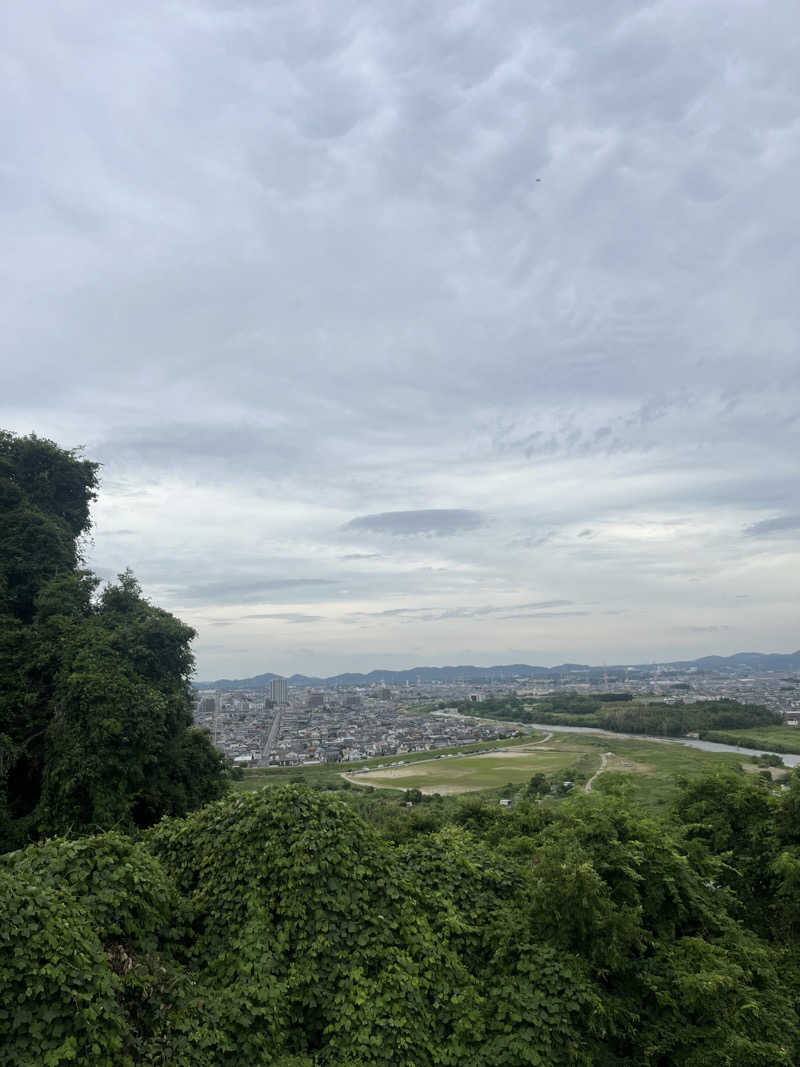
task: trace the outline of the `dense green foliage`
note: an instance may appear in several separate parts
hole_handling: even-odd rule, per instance
[[[787,742],[770,737],[766,738],[762,736],[739,733],[730,733],[720,730],[703,730],[701,734],[702,739],[724,744],[740,746],[746,748],[762,749],[767,748],[772,752],[788,754],[800,754],[800,730],[796,735],[796,740]]]
[[[0,848],[10,848],[40,834],[149,825],[165,813],[181,814],[221,794],[226,782],[223,764],[206,736],[192,730],[188,680],[193,661],[189,646],[193,631],[171,615],[149,604],[129,572],[98,594],[98,579],[80,566],[80,539],[89,529],[89,508],[97,486],[97,466],[36,437],[18,438],[4,432],[0,434]]]
[[[782,795],[761,778],[727,775],[686,785],[671,819],[655,820],[628,808],[617,796],[569,798],[556,810],[526,799],[507,810],[478,797],[403,806],[350,790],[333,797],[297,785],[224,799],[182,819],[165,819],[136,843],[117,833],[41,843],[1,858],[0,984],[7,993],[0,1016],[0,1063],[234,1065],[515,1067],[519,1065],[772,1065],[798,1062],[800,1035],[795,1002],[800,871],[800,777]]]
[[[480,703],[481,716],[515,722],[590,727],[627,733],[666,736],[684,736],[688,733],[749,728],[763,726],[773,726],[781,719],[763,705],[743,704],[733,700],[706,700],[689,703],[633,702],[628,694],[602,694],[598,695],[552,694],[531,704],[515,696],[494,698]],[[474,713],[474,706],[464,701],[458,708],[465,713]]]

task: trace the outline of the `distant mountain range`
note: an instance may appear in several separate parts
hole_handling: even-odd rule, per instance
[[[570,663],[547,667],[518,664],[478,667],[469,665],[437,667],[417,667],[406,670],[374,670],[368,673],[346,673],[324,678],[295,674],[288,678],[289,684],[299,686],[365,686],[375,683],[391,684],[446,682],[511,681],[517,679],[557,679],[566,674],[584,674],[622,678],[633,671],[651,675],[655,669],[696,670],[700,672],[736,675],[747,673],[800,672],[800,650],[789,654],[744,652],[728,656],[706,656],[694,660],[630,665],[598,666]],[[192,683],[196,689],[223,689],[227,690],[264,688],[272,679],[283,676],[268,672],[244,679],[220,679],[213,681]]]

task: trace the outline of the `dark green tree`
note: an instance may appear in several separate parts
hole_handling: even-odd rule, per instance
[[[0,599],[0,612],[29,623],[33,617],[36,596],[49,579],[72,572],[80,559],[79,540],[90,527],[90,505],[96,497],[98,464],[82,459],[76,450],[63,450],[52,442],[35,436],[19,437],[0,430]]]
[[[768,929],[770,904],[776,886],[772,865],[778,853],[782,805],[770,784],[760,777],[720,773],[685,783],[675,803],[675,810],[692,844],[725,861],[719,873],[719,882],[735,892],[740,905],[740,914],[744,915],[751,927],[763,933]]]
[[[530,779],[525,791],[526,796],[536,798],[544,795],[548,793],[550,789],[550,784],[546,775],[541,772],[536,772]]]
[[[99,579],[81,567],[81,540],[90,528],[89,509],[97,488],[97,465],[36,436],[20,438],[4,432],[0,434],[0,847],[8,848],[43,833],[147,826],[164,814],[182,814],[221,794],[227,782],[225,766],[206,735],[192,729],[188,681],[193,662],[189,644],[195,633],[178,619],[148,603],[130,572],[98,594]]]

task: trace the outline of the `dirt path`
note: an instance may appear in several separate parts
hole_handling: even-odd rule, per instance
[[[345,772],[340,772],[340,776],[345,780],[356,786],[360,786],[364,787],[373,784],[367,782],[361,781],[355,776],[349,773]]]
[[[601,757],[601,762],[600,766],[597,770],[586,783],[583,791],[587,794],[591,793],[594,781],[606,770],[609,756],[613,756],[613,753],[603,753]]]
[[[533,747],[537,745],[542,745],[551,740],[553,736],[553,732],[548,732],[546,736],[539,740],[540,741],[530,743],[530,745],[522,746],[526,748]]]

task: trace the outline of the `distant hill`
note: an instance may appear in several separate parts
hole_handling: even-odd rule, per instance
[[[728,656],[705,656],[695,660],[631,665],[599,666],[570,663],[549,667],[516,664],[479,667],[470,665],[435,667],[417,667],[406,670],[374,670],[368,673],[345,673],[325,678],[295,674],[288,678],[289,684],[299,686],[364,686],[382,682],[389,684],[447,682],[511,681],[517,679],[556,679],[565,674],[592,673],[609,676],[632,670],[650,673],[655,669],[696,670],[700,672],[726,673],[730,674],[783,672],[800,671],[800,650],[790,654],[743,652]],[[244,679],[221,679],[206,682],[196,681],[194,687],[200,689],[262,689],[279,674],[268,672]]]
[[[216,688],[229,690],[242,689],[256,689],[266,687],[270,681],[278,677],[284,677],[273,673],[268,672],[250,678],[237,680],[225,679],[220,679],[208,682],[194,682],[193,687],[200,689],[216,689]]]
[[[734,669],[738,672],[742,670],[753,670],[757,672],[788,670],[800,670],[800,651],[788,654],[746,652],[738,653],[728,657],[714,656],[702,657],[694,661],[690,661],[689,666],[696,666],[700,669],[727,670]],[[672,666],[684,666],[681,662]]]

